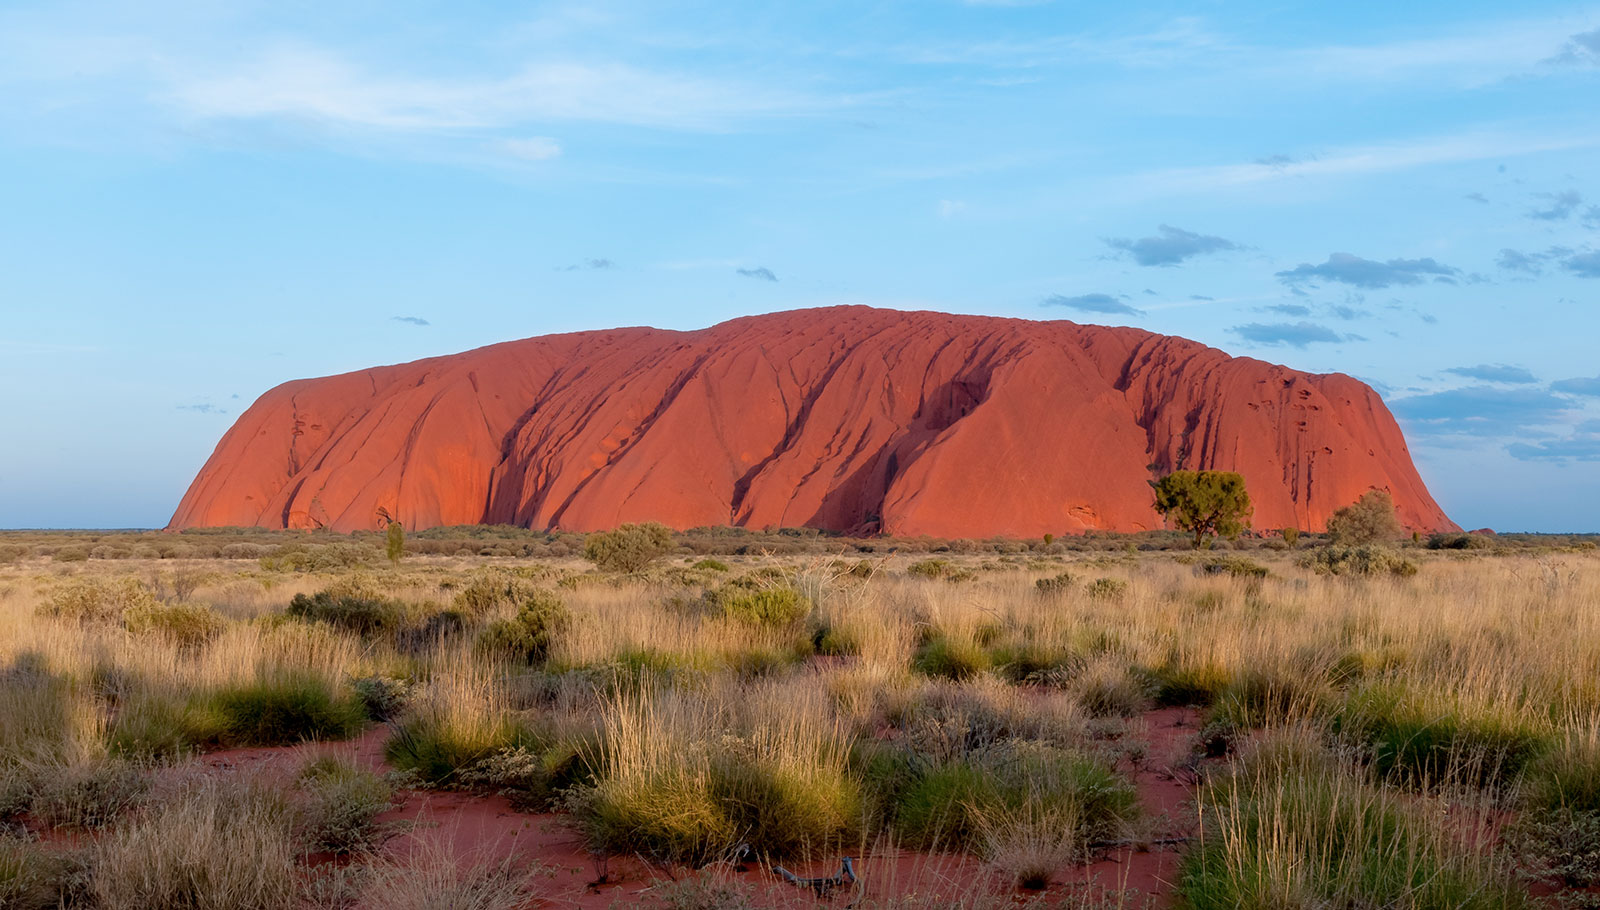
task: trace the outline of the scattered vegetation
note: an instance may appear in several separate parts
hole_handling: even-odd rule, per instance
[[[384,533],[0,536],[17,554],[0,567],[0,828],[0,906],[333,907],[341,887],[370,907],[521,907],[539,893],[528,869],[389,843],[394,829],[379,821],[401,787],[437,787],[506,795],[518,809],[566,813],[596,852],[694,864],[742,855],[791,865],[903,846],[976,855],[1002,886],[1058,885],[1071,865],[1151,836],[1131,779],[1149,772],[1145,713],[1162,705],[1196,706],[1194,764],[1159,771],[1197,780],[1203,826],[1181,851],[1181,897],[1191,907],[1525,907],[1528,879],[1563,894],[1600,884],[1600,618],[1600,563],[1584,539],[1467,535],[1336,543],[1315,533],[1219,536],[1210,552],[1189,553],[1192,531],[1005,541],[852,541],[809,532],[644,532],[649,547],[597,545],[594,554],[654,550],[650,560],[583,559],[586,538],[487,527],[408,534],[399,564],[386,562]],[[199,775],[182,758],[219,747],[318,743],[270,782],[231,762]],[[668,906],[755,906],[765,898],[689,877],[655,894]],[[373,773],[339,745],[374,725],[399,780]],[[861,894],[858,906],[987,906],[988,890],[952,899]],[[349,875],[311,875],[305,858],[333,853]]]

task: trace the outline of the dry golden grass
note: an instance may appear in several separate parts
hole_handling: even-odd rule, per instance
[[[1287,554],[1253,551],[1267,578],[1210,574],[1186,554],[950,555],[953,579],[907,573],[921,553],[864,563],[820,557],[726,557],[730,572],[692,568],[693,556],[638,576],[608,577],[573,559],[495,560],[497,575],[561,598],[571,619],[552,631],[547,662],[532,665],[474,646],[487,624],[517,615],[512,600],[480,613],[451,613],[457,594],[483,573],[484,561],[467,557],[411,558],[402,567],[314,572],[271,571],[240,560],[23,562],[0,567],[0,779],[25,779],[39,767],[90,767],[114,752],[145,760],[228,741],[230,703],[284,707],[283,731],[339,729],[307,720],[307,698],[343,711],[356,680],[378,678],[399,695],[390,759],[443,786],[481,780],[571,807],[599,847],[703,860],[745,844],[772,856],[819,854],[905,836],[901,802],[936,771],[965,788],[964,769],[994,768],[1011,750],[1047,744],[1051,761],[1120,762],[1119,720],[1161,704],[1200,704],[1219,748],[1249,742],[1264,729],[1302,729],[1337,763],[1333,786],[1312,792],[1282,761],[1237,768],[1206,791],[1208,867],[1236,886],[1253,875],[1260,906],[1351,897],[1359,890],[1333,870],[1342,855],[1313,840],[1308,804],[1349,820],[1335,835],[1378,844],[1361,855],[1401,879],[1428,864],[1464,882],[1504,884],[1508,871],[1496,845],[1429,836],[1420,800],[1503,814],[1531,799],[1565,807],[1577,792],[1600,807],[1600,559],[1591,551],[1440,554],[1408,549],[1422,570],[1413,577],[1332,577],[1298,566]],[[1037,810],[1008,805],[979,785],[967,794],[971,846],[1019,881],[1095,851],[1078,836],[1108,820],[1070,818],[1071,802]],[[209,810],[181,800],[112,823],[105,861],[165,868],[164,849],[212,849],[240,833],[214,824],[163,845],[160,827]],[[332,589],[398,601],[405,629],[364,636],[283,615],[291,597]],[[100,588],[215,613],[223,625],[202,635],[162,634],[146,604],[133,622],[114,598],[105,609],[51,612],[51,605]],[[751,621],[717,608],[716,592],[738,585],[798,590],[811,612],[794,623]],[[424,874],[387,869],[399,904],[402,879],[426,890]],[[1065,572],[1072,582],[1039,587]]]

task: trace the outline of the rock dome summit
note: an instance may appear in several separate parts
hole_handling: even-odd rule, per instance
[[[1138,329],[848,306],[738,318],[695,332],[629,328],[529,338],[404,364],[284,383],[261,396],[226,433],[176,509],[170,527],[376,528],[396,519],[410,529],[486,522],[587,532],[633,521],[658,521],[671,526],[809,527],[850,533],[945,537],[1032,536],[1092,530],[1136,531],[1163,527],[1148,481],[1177,468],[1240,471],[1248,481],[1256,527],[1321,530],[1332,512],[1374,488],[1391,492],[1404,526],[1423,531],[1455,529],[1421,481],[1395,420],[1372,388],[1344,374],[1310,374]]]

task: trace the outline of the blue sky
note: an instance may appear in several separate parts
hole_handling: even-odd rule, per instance
[[[536,334],[636,324],[692,329],[742,314],[841,303],[1134,325],[1308,370],[1349,372],[1377,386],[1402,422],[1426,481],[1457,522],[1506,530],[1600,530],[1600,5],[1471,2],[1391,4],[749,3],[86,3],[61,0],[0,8],[0,526],[160,526],[229,423],[260,393],[283,380],[395,362]]]

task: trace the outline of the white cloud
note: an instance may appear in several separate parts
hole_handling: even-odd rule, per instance
[[[378,73],[359,67],[334,52],[306,45],[279,45],[241,64],[216,67],[188,67],[173,78],[165,97],[184,113],[201,118],[280,118],[301,119],[341,126],[398,130],[446,130],[506,128],[544,120],[590,121],[693,130],[723,130],[742,119],[821,110],[837,102],[781,89],[736,84],[646,69],[619,63],[533,62],[506,76],[469,79],[450,79]]]
[[[1287,162],[1255,162],[1214,166],[1165,169],[1124,177],[1116,182],[1120,190],[1135,195],[1151,196],[1177,192],[1202,192],[1254,186],[1262,183],[1299,178],[1328,178],[1391,171],[1444,163],[1496,159],[1538,153],[1600,146],[1600,136],[1530,136],[1525,131],[1508,130],[1504,132],[1482,131],[1402,142],[1341,148],[1304,160]]]
[[[943,199],[938,202],[937,211],[940,217],[945,218],[949,218],[959,214],[966,209],[966,204],[962,201]]]
[[[526,160],[537,161],[553,159],[561,155],[563,150],[556,140],[548,137],[534,137],[502,140],[499,144],[499,148],[514,157]]]

